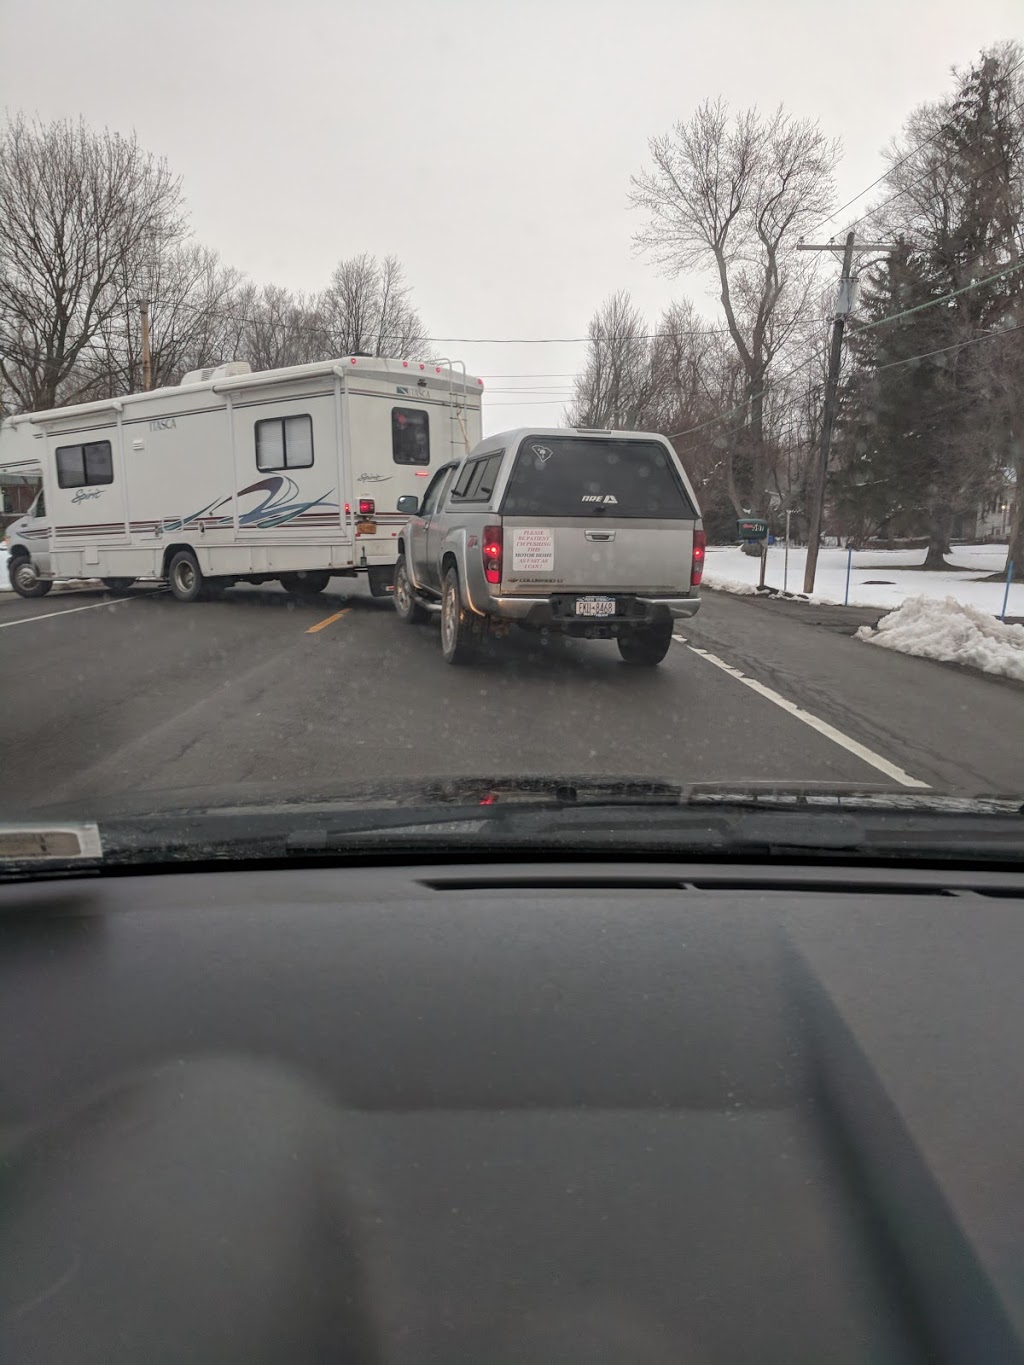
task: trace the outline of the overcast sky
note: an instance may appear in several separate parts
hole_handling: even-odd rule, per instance
[[[1023,0],[861,0],[852,8],[803,0],[466,0],[287,0],[161,0],[0,0],[0,101],[47,118],[82,114],[90,123],[131,131],[182,174],[196,236],[255,279],[307,290],[321,288],[339,258],[361,252],[394,253],[404,262],[422,317],[434,338],[580,337],[600,300],[623,286],[650,315],[688,288],[702,310],[716,318],[716,302],[700,281],[668,282],[630,249],[637,218],[625,207],[629,177],[645,160],[647,138],[687,116],[703,98],[720,94],[736,106],[786,104],[844,142],[837,203],[850,198],[881,173],[880,151],[914,106],[949,89],[949,69],[998,39],[1024,36]],[[489,379],[484,428],[558,422],[582,345],[457,343],[438,346]]]

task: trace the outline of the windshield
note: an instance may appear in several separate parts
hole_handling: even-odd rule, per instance
[[[651,805],[778,800],[882,795],[889,803],[1024,799],[1024,66],[1019,7],[1004,0],[870,0],[855,16],[794,4],[483,5],[363,6],[228,0],[206,7],[55,2],[7,7],[0,46],[0,825],[48,819],[97,824],[101,846],[187,860],[215,839],[227,865],[237,820],[275,818],[273,841],[345,835],[399,808],[443,845],[444,812],[468,803],[582,805],[586,816],[561,824],[566,845],[603,817],[610,844],[666,834]]]
[[[514,516],[535,514],[565,517],[603,515],[671,519],[695,518],[696,514],[666,449],[657,443],[561,436],[529,436],[521,444],[502,503],[502,512]]]

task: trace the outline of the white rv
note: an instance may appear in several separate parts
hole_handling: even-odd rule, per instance
[[[400,495],[421,495],[434,469],[469,450],[480,438],[482,384],[457,363],[354,357],[254,374],[241,362],[189,374],[178,387],[12,417],[0,426],[0,472],[41,477],[40,493],[28,514],[9,526],[11,585],[24,596],[43,595],[56,579],[90,578],[120,590],[139,580],[166,580],[177,598],[190,602],[207,584],[277,580],[291,591],[320,592],[332,576],[366,573],[374,594],[390,592],[399,529],[406,519],[396,511]]]

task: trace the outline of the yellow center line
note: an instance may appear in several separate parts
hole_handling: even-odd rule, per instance
[[[346,607],[322,620],[307,629],[306,633],[315,633],[320,631],[348,614],[352,608]]]

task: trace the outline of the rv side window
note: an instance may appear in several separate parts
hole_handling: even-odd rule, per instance
[[[303,468],[312,466],[314,462],[312,424],[309,414],[260,420],[255,423],[256,464],[259,470],[265,472],[289,468]]]
[[[425,411],[402,408],[392,408],[392,428],[393,458],[395,463],[407,465],[428,465],[430,461],[429,418]]]
[[[113,475],[111,445],[108,440],[60,447],[56,451],[57,482],[60,489],[113,483]]]

